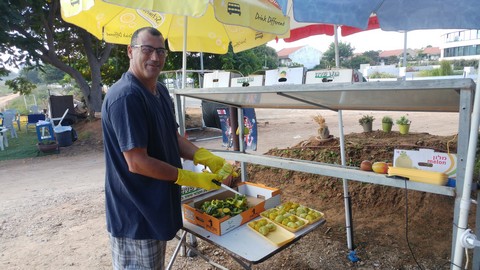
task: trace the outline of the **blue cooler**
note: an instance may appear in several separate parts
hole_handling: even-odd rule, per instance
[[[70,126],[56,126],[54,129],[56,139],[59,147],[64,147],[69,146],[73,143],[72,136],[72,127]]]

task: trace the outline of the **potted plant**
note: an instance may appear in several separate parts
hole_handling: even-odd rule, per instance
[[[319,125],[319,127],[317,131],[319,136],[317,137],[321,140],[328,140],[330,137],[328,126],[326,125],[325,118],[320,115],[316,115],[318,116],[313,117],[314,121],[318,123]]]
[[[375,118],[372,116],[368,115],[364,115],[359,119],[359,123],[363,128],[364,132],[371,132],[372,130],[372,125]]]
[[[389,116],[384,116],[382,119],[382,130],[385,132],[390,132],[392,128],[393,124],[393,119]]]
[[[411,121],[405,116],[401,116],[400,118],[396,120],[396,124],[399,125],[399,132],[404,135],[409,133],[409,129]]]
[[[56,141],[52,140],[47,140],[37,143],[37,149],[43,153],[48,153],[56,151],[58,154],[59,147],[58,143]]]

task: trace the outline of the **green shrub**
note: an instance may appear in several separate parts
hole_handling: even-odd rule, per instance
[[[394,78],[398,77],[394,75],[389,73],[381,72],[375,72],[368,77],[373,79],[376,78]]]

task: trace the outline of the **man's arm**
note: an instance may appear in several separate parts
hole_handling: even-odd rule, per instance
[[[196,152],[199,148],[189,141],[189,140],[182,136],[177,132],[177,138],[179,146],[180,156],[185,159],[189,160],[193,160],[195,152]]]
[[[130,172],[139,174],[157,179],[161,179],[173,181],[177,181],[178,172],[177,168],[167,163],[149,156],[146,148],[134,148],[128,151],[122,153],[125,158]]]
[[[202,188],[209,190],[218,188],[220,187],[211,180],[222,180],[222,177],[216,174],[208,173],[197,173],[177,168],[157,159],[148,156],[147,150],[144,148],[134,148],[123,153],[128,165],[129,171],[156,179],[161,179],[175,182],[175,184]]]

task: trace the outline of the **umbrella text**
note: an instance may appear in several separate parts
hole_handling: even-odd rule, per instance
[[[278,21],[277,17],[273,17],[265,15],[262,15],[257,12],[255,18],[255,20],[260,20],[264,22],[266,22],[271,25],[275,25],[284,26],[285,24],[285,22]]]

